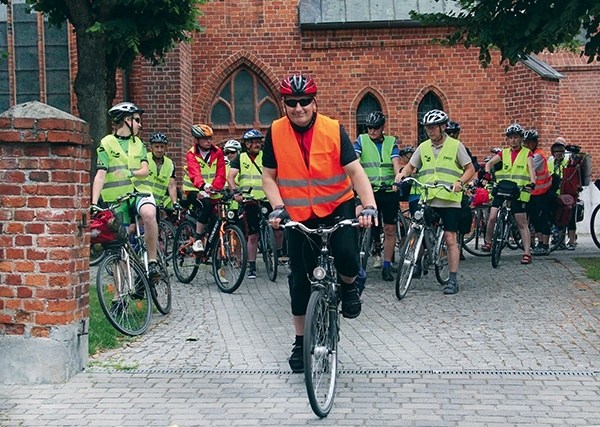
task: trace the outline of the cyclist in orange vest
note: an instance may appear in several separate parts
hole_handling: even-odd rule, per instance
[[[269,218],[272,225],[278,229],[281,220],[290,219],[303,223],[308,227],[314,228],[320,225],[332,225],[342,218],[355,218],[353,186],[360,198],[364,208],[359,217],[360,226],[369,227],[377,217],[377,209],[370,183],[355,153],[351,140],[338,121],[317,113],[316,86],[312,78],[302,75],[293,75],[281,81],[280,92],[286,116],[275,121],[267,132],[263,152],[263,188],[273,208]],[[292,372],[303,372],[303,335],[305,314],[311,291],[310,278],[320,251],[299,232],[293,230],[289,235],[288,245],[291,273],[289,278],[291,302],[296,338],[289,361]],[[355,281],[359,271],[359,252],[357,228],[346,227],[337,231],[330,240],[334,264],[341,281],[342,316],[355,319],[361,312],[361,303]]]
[[[551,192],[552,180],[552,176],[548,169],[547,159],[546,154],[538,147],[539,136],[537,130],[528,130],[524,132],[524,141],[523,145],[531,151],[533,155],[533,163],[536,178],[535,187],[532,191],[530,200],[527,206],[527,213],[538,237],[538,245],[530,250],[532,255],[547,255],[550,253],[549,242],[551,232],[549,219],[551,206],[556,195]]]

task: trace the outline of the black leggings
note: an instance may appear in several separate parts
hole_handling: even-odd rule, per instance
[[[212,214],[214,206],[210,198],[197,199],[198,191],[192,191],[187,194],[187,199],[189,203],[194,205],[197,209],[197,221],[204,225],[208,224],[210,218]]]
[[[292,315],[299,316],[306,314],[306,310],[310,296],[311,289],[310,280],[313,271],[317,264],[322,240],[317,236],[313,236],[309,239],[301,232],[297,230],[286,230],[286,237],[288,244],[288,252],[291,271],[289,281]],[[335,232],[330,239],[330,253],[334,258],[334,264],[338,273],[342,275],[352,277],[357,275],[359,271],[359,252],[357,227],[343,227]],[[354,199],[343,203],[330,215],[324,218],[310,219],[302,223],[310,228],[315,228],[321,225],[329,226],[333,225],[341,219],[356,217],[354,209]]]

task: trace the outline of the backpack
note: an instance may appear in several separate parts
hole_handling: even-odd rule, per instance
[[[559,227],[563,227],[567,226],[570,220],[576,201],[574,197],[568,194],[562,194],[556,197],[556,211],[554,217],[554,224]]]

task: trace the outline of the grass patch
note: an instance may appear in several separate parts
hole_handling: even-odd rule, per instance
[[[96,285],[90,285],[89,289],[90,297],[90,317],[88,343],[89,347],[89,355],[92,356],[106,350],[122,347],[124,343],[135,341],[135,337],[130,337],[122,334],[113,327],[107,319],[100,305],[97,294]]]
[[[600,257],[592,257],[588,258],[575,258],[575,261],[583,267],[586,271],[586,276],[591,279],[595,281],[600,282]]]

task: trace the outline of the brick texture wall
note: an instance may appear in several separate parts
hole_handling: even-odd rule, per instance
[[[362,96],[369,91],[379,100],[388,119],[387,134],[398,135],[403,144],[416,144],[418,135],[417,116],[418,104],[429,90],[441,98],[445,111],[462,126],[461,138],[481,159],[488,154],[490,148],[505,145],[504,129],[515,121],[526,127],[539,130],[542,146],[548,149],[557,135],[581,145],[597,159],[598,150],[588,138],[589,125],[600,106],[600,68],[570,53],[548,54],[541,57],[566,77],[559,80],[547,80],[520,63],[506,72],[495,57],[493,63],[485,69],[478,63],[478,50],[461,47],[444,47],[431,43],[431,39],[443,37],[445,30],[438,28],[402,28],[299,31],[296,2],[253,0],[225,0],[204,5],[200,23],[206,30],[195,37],[192,45],[183,47],[170,55],[164,67],[152,68],[141,62],[134,69],[131,80],[133,100],[148,110],[144,124],[145,132],[155,128],[171,131],[177,145],[170,153],[181,166],[183,151],[192,144],[188,126],[196,122],[210,123],[210,109],[225,80],[238,66],[245,66],[258,75],[277,99],[279,80],[289,74],[301,72],[314,76],[319,89],[318,102],[320,112],[338,119],[345,125],[352,139],[356,137],[355,113]],[[239,137],[245,127],[215,128],[215,142]],[[597,175],[600,170],[600,161],[593,164]]]

